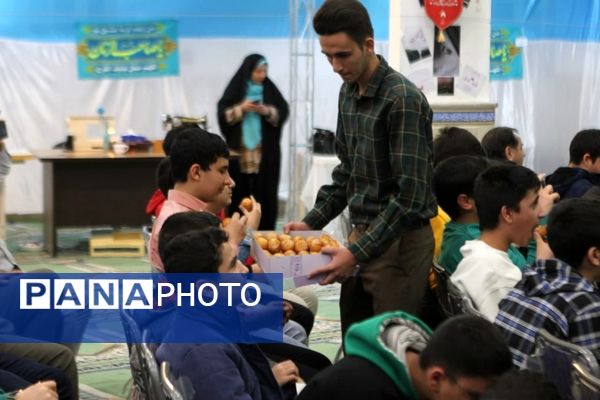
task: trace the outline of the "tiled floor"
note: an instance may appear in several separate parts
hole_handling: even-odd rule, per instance
[[[26,271],[41,268],[48,268],[58,272],[144,272],[149,270],[149,264],[145,258],[92,258],[88,256],[88,243],[91,233],[90,229],[63,229],[58,232],[59,253],[57,258],[52,258],[42,251],[42,224],[38,221],[9,224],[7,231],[7,242],[22,268]],[[121,344],[83,344],[77,358],[80,377],[80,391],[82,399],[115,399],[126,398],[129,391],[130,377],[126,345]],[[310,338],[310,347],[333,359],[341,343],[338,302],[339,296],[339,285],[331,285],[325,287],[313,286],[320,301],[315,325]]]

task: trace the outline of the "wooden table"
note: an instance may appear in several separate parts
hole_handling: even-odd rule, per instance
[[[155,172],[160,160],[165,157],[163,153],[128,153],[124,155],[116,155],[111,152],[96,151],[78,152],[59,150],[48,150],[33,153],[43,163],[44,219],[44,237],[45,247],[52,256],[57,254],[56,229],[62,227],[123,226],[141,227],[151,221],[145,213],[145,207],[156,186]]]

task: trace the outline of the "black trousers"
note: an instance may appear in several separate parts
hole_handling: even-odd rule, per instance
[[[259,344],[260,348],[271,361],[278,362],[282,362],[286,360],[291,360],[298,367],[300,375],[306,382],[310,381],[317,373],[331,365],[330,360],[322,354],[311,349],[300,347],[285,343],[270,343],[268,344]]]
[[[29,359],[16,356],[9,353],[0,353],[0,388],[7,392],[23,389],[40,381],[52,380],[56,381],[59,399],[75,399],[75,394],[70,379],[63,373],[57,369],[41,364]]]

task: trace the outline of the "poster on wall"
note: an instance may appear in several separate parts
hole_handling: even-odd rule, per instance
[[[412,64],[418,61],[427,59],[431,57],[431,52],[427,43],[427,40],[423,32],[423,29],[419,26],[409,26],[405,28],[402,40],[406,55],[410,64]]]
[[[477,97],[485,83],[485,77],[469,65],[463,66],[463,72],[458,79],[456,84],[456,88],[469,95],[473,97]]]
[[[522,53],[522,48],[516,45],[517,38],[522,36],[519,28],[515,28],[507,26],[499,26],[491,28],[490,61],[490,80],[498,80],[523,79]]]
[[[460,72],[460,26],[452,26],[446,28],[443,33],[445,40],[441,41],[435,40],[434,45],[433,70],[434,76],[442,77],[455,76],[459,76]],[[439,37],[440,31],[438,27],[435,27],[434,37]]]
[[[77,52],[78,74],[79,79],[115,79],[179,75],[179,58],[177,38],[177,23],[173,21],[156,21],[146,22],[103,24],[80,24],[77,28]]]

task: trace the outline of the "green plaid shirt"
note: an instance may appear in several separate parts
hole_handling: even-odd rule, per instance
[[[358,261],[365,262],[382,254],[403,232],[423,226],[437,213],[437,205],[432,190],[432,112],[424,95],[408,80],[390,67],[384,59],[379,56],[380,63],[370,80],[364,94],[359,97],[357,84],[343,84],[339,97],[339,107],[336,140],[336,152],[341,162],[332,173],[333,183],[320,188],[314,208],[303,219],[312,229],[320,229],[339,214],[349,205],[351,224],[365,224],[369,226],[364,235],[348,248]]]

